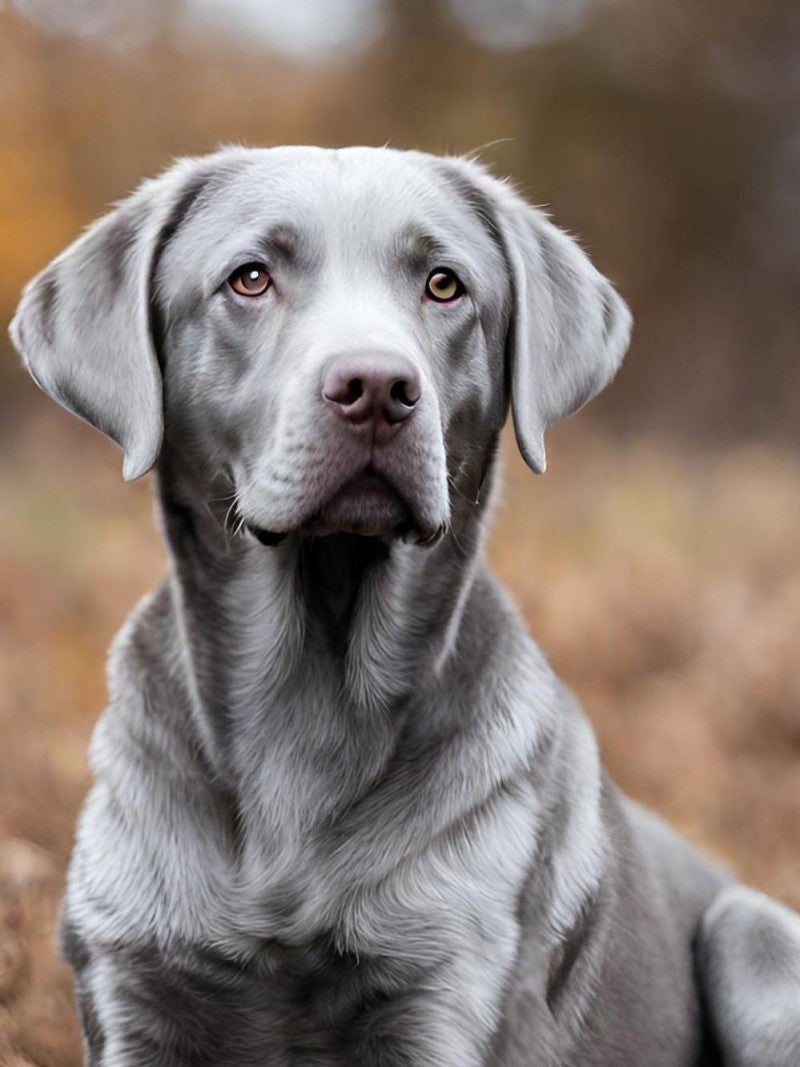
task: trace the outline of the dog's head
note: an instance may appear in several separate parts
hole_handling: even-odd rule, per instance
[[[293,147],[262,150],[231,149],[182,163],[141,187],[83,235],[27,286],[12,326],[11,335],[36,381],[56,400],[113,438],[124,450],[124,477],[132,480],[150,470],[164,446],[182,456],[208,488],[227,471],[242,519],[266,544],[294,531],[339,531],[429,541],[447,527],[459,470],[488,450],[503,423],[510,393],[517,438],[525,460],[536,472],[545,469],[545,428],[589,400],[612,379],[627,346],[631,319],[622,300],[575,243],[514,192],[471,161],[374,148],[335,150]]]

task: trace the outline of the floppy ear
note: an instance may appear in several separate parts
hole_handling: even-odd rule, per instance
[[[161,177],[148,181],[90,228],[26,286],[10,328],[10,336],[36,383],[56,401],[112,438],[124,451],[123,476],[128,481],[147,473],[158,457],[163,433],[161,375],[151,333],[151,280],[160,245],[202,188],[195,160],[184,160]]]
[[[543,213],[527,204],[515,191],[468,159],[459,162],[478,193],[480,214],[493,220],[510,268],[513,302],[509,347],[512,410],[517,441],[525,461],[536,473],[544,472],[546,464],[544,433],[550,425],[581,407],[609,383],[619,367],[628,346],[632,321],[629,309],[608,280],[599,273],[576,242],[552,224]]]
[[[544,433],[550,425],[580,408],[603,389],[617,372],[628,346],[632,322],[630,312],[609,281],[598,272],[576,242],[549,222],[542,213],[520,201],[502,216],[512,270],[514,305],[510,342],[512,410],[517,441],[525,461],[537,473],[545,472],[546,460]]]

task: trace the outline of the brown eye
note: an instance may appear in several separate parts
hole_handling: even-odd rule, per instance
[[[228,279],[231,288],[240,295],[250,297],[257,297],[266,292],[272,282],[270,276],[263,264],[255,263],[249,263],[237,269]]]
[[[464,287],[457,275],[451,270],[447,268],[436,268],[429,275],[426,283],[425,294],[428,298],[436,302],[445,303],[454,301],[464,293]]]

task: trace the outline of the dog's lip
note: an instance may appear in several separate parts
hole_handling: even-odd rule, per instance
[[[268,530],[247,522],[246,526],[249,531],[260,543],[266,547],[276,547],[282,543],[289,534],[286,532],[277,532]]]
[[[344,483],[334,496],[338,496],[346,493],[379,494],[388,495],[403,500],[403,496],[396,488],[390,479],[369,464],[366,468]]]
[[[345,499],[351,499],[354,505],[367,503],[392,509],[400,506],[403,513],[402,518],[387,525],[385,530],[375,532],[374,536],[401,540],[407,543],[428,546],[437,543],[444,534],[444,526],[431,527],[417,516],[412,505],[396,487],[391,478],[377,469],[370,463],[341,484],[316,511],[290,529],[273,530],[249,521],[245,524],[250,534],[266,547],[280,546],[290,534],[303,533],[314,535],[341,532],[327,524],[325,514],[328,509]]]
[[[369,464],[347,480],[327,498],[306,526],[313,532],[337,532],[353,528],[357,533],[366,526],[373,536],[397,536],[398,528],[413,524],[412,512],[408,501],[388,477]]]

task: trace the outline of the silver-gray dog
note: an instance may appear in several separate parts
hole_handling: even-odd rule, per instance
[[[96,1066],[417,1067],[797,1067],[800,1062],[800,918],[714,868],[655,818],[621,796],[602,770],[592,730],[486,568],[483,547],[498,439],[510,404],[522,454],[535,472],[545,469],[544,431],[610,382],[627,347],[631,317],[621,299],[573,241],[473,161],[373,148],[293,148],[233,149],[181,162],[118,205],[31,282],[12,326],[12,337],[41,388],[121,444],[128,480],[154,467],[170,567],[165,583],[139,606],[114,644],[110,669],[111,700],[91,744],[95,783],[80,821],[62,918],[62,946],[72,966],[89,1063]]]

